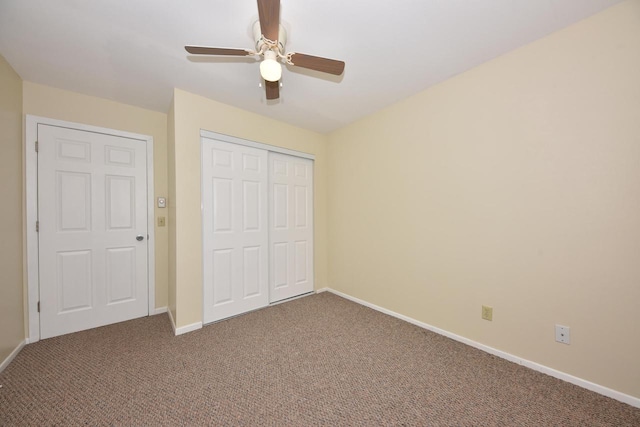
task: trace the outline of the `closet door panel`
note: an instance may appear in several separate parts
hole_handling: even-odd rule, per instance
[[[275,302],[307,293],[314,290],[313,273],[313,164],[311,160],[283,154],[269,152],[269,211],[270,215],[269,242],[270,275],[269,279],[270,295],[270,302]]]
[[[202,191],[203,213],[203,278],[204,324],[266,306],[269,302],[268,279],[268,162],[267,151],[202,137]]]

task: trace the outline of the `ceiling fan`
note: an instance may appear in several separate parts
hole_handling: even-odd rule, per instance
[[[340,76],[344,72],[345,63],[341,61],[293,52],[285,53],[286,31],[279,23],[280,7],[280,0],[257,0],[259,16],[259,20],[253,26],[253,32],[256,50],[197,46],[184,46],[187,52],[198,55],[250,56],[263,56],[260,66],[261,77],[265,80],[266,98],[271,100],[279,98],[280,81],[282,73],[281,60],[287,64]]]

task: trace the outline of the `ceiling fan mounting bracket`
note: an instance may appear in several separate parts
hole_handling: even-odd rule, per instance
[[[264,36],[261,30],[260,23],[261,22],[257,21],[253,24],[253,33],[256,51],[259,54],[263,54],[267,50],[273,50],[279,57],[284,58],[285,47],[287,38],[287,34],[285,28],[281,25],[279,25],[279,29],[278,40],[270,40]]]

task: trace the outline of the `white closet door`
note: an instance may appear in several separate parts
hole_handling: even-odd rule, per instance
[[[41,338],[46,338],[148,315],[147,241],[147,184],[146,141],[54,126],[38,125],[38,188],[40,311]]]
[[[202,137],[202,168],[203,234],[204,322],[209,323],[268,305],[268,200],[267,196],[268,176],[267,151]]]
[[[269,152],[269,173],[270,225],[269,229],[270,267],[270,302],[275,302],[313,291],[314,287],[313,258],[313,164],[311,160],[288,155]]]

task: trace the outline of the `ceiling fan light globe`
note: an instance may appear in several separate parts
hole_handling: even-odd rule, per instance
[[[282,67],[280,63],[273,59],[269,59],[267,58],[262,61],[260,65],[260,71],[261,75],[264,79],[268,81],[275,82],[279,81],[282,75]]]

